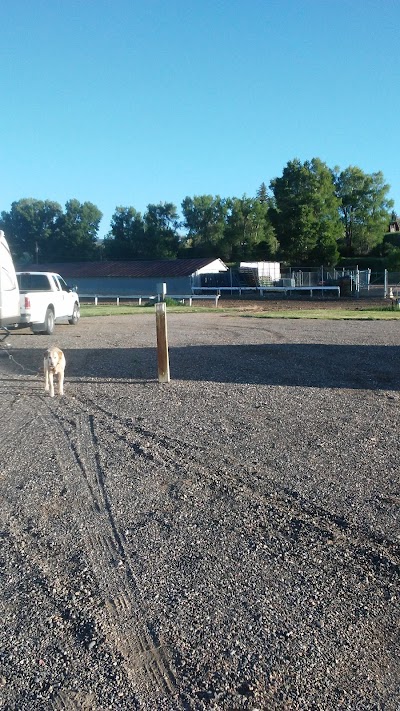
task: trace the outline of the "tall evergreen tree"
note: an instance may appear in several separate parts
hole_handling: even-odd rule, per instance
[[[257,191],[256,196],[258,200],[261,204],[266,204],[268,201],[268,196],[267,187],[266,185],[263,181]]]

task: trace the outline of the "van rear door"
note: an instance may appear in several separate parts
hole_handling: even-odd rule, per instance
[[[20,314],[19,290],[14,266],[9,247],[2,230],[0,230],[0,326],[19,322]]]

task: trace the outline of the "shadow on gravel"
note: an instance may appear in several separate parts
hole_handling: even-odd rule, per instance
[[[171,379],[180,380],[309,387],[400,390],[399,364],[400,348],[396,346],[363,346],[308,344],[260,344],[262,345],[192,346],[170,348],[170,361]],[[66,351],[67,365],[65,380],[78,378],[81,383],[85,378],[103,380],[152,381],[157,380],[157,356],[155,348],[105,348],[94,350],[82,349]],[[28,349],[10,349],[11,359],[0,351],[0,378],[5,379],[9,375],[32,375],[42,368],[43,349]]]

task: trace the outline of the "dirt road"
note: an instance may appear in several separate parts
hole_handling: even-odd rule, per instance
[[[102,710],[161,709],[373,709],[398,710],[400,702],[398,618],[399,512],[399,322],[263,320],[217,313],[169,315],[171,384],[156,382],[155,315],[83,319],[76,327],[58,326],[52,338],[14,333],[9,350],[0,352],[1,444],[0,488],[1,504],[0,708],[16,710],[79,709]],[[59,345],[67,355],[65,397],[52,399],[44,394],[40,370],[43,350],[50,342]]]

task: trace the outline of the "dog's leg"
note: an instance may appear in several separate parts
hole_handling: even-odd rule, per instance
[[[54,376],[53,371],[49,369],[49,375],[50,397],[54,397]]]
[[[59,387],[58,386],[59,391],[59,395],[62,396],[64,393],[63,387],[64,379],[64,373],[61,369],[58,375]]]
[[[44,364],[45,386],[45,392],[48,392],[49,390],[49,372],[48,367],[46,361]]]

